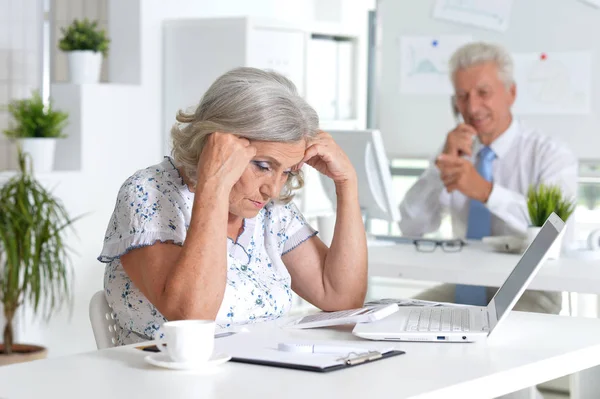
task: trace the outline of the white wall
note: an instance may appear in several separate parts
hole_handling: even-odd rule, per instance
[[[355,27],[363,22],[366,33],[367,21],[366,11],[374,7],[373,1],[343,0],[317,0],[320,7],[315,7],[313,1],[290,2],[286,0],[234,0],[214,2],[206,0],[110,0],[108,6],[108,24],[112,42],[108,65],[110,84],[75,86],[64,84],[53,85],[52,89],[56,104],[70,113],[72,122],[67,131],[69,137],[58,150],[60,168],[73,171],[55,173],[43,178],[47,185],[57,185],[55,192],[64,202],[72,216],[87,213],[77,224],[77,235],[69,243],[77,251],[73,258],[75,272],[74,303],[71,318],[65,310],[52,319],[48,325],[37,321],[32,322],[27,315],[21,323],[17,335],[20,341],[38,343],[49,347],[49,356],[58,356],[96,349],[88,317],[88,303],[93,293],[102,288],[104,267],[96,259],[100,251],[105,230],[114,205],[118,188],[125,178],[136,170],[161,161],[163,132],[161,123],[162,89],[162,23],[164,19],[182,17],[196,18],[201,17],[246,15],[271,18],[301,23],[315,19],[323,23],[333,22]],[[81,157],[70,155],[79,150]]]

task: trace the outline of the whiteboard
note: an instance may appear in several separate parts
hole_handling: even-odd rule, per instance
[[[600,160],[600,86],[598,57],[600,53],[600,10],[578,0],[517,0],[513,2],[509,27],[504,33],[436,19],[432,18],[435,0],[379,0],[377,8],[378,37],[377,42],[378,62],[376,120],[384,139],[389,157],[428,158],[435,154],[444,142],[446,134],[456,125],[450,109],[450,96],[445,94],[402,94],[400,90],[400,44],[402,36],[470,35],[475,41],[489,41],[504,45],[511,53],[591,51],[592,74],[591,79],[590,113],[579,115],[514,115],[529,125],[563,141],[583,160]]]

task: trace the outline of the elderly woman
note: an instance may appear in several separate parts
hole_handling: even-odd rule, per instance
[[[105,294],[120,327],[119,345],[161,337],[160,328],[166,320],[189,319],[215,319],[220,326],[227,326],[276,319],[290,310],[292,290],[321,310],[334,311],[362,306],[366,292],[367,264],[366,238],[358,200],[356,173],[347,157],[327,133],[318,130],[318,115],[298,94],[292,82],[277,73],[251,68],[237,68],[219,77],[208,90],[193,114],[179,113],[172,132],[173,158],[166,157],[161,163],[139,171],[125,181],[118,194],[114,212],[110,220],[99,260],[106,263]],[[337,194],[337,216],[333,240],[330,249],[320,240],[291,200],[292,190],[302,186],[301,168],[304,162],[334,180]]]

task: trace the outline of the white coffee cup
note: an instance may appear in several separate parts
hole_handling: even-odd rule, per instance
[[[172,361],[179,362],[190,362],[201,363],[209,360],[214,350],[214,342],[215,322],[211,320],[181,320],[165,322],[162,326],[161,329],[164,334],[164,338],[160,340],[157,346],[161,351],[169,355]]]

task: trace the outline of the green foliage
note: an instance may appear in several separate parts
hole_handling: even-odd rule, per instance
[[[560,186],[541,184],[536,188],[532,186],[528,189],[527,203],[528,211],[532,226],[541,227],[553,211],[564,221],[567,220],[575,210],[576,203],[573,199],[563,196]]]
[[[62,132],[67,123],[68,114],[54,109],[51,101],[48,106],[45,106],[41,97],[38,92],[34,91],[31,98],[11,101],[7,108],[16,125],[11,125],[8,129],[4,130],[4,134],[10,138],[57,138],[66,137]]]
[[[13,344],[13,318],[18,308],[26,302],[30,304],[35,314],[42,312],[47,321],[53,312],[61,308],[64,302],[72,303],[70,288],[71,283],[70,262],[68,255],[68,249],[63,241],[65,229],[74,222],[68,215],[62,204],[32,176],[26,164],[26,156],[19,147],[19,162],[20,172],[0,188],[0,298],[6,322],[3,338],[5,353],[11,353]]]
[[[105,56],[107,55],[110,39],[107,38],[105,30],[101,29],[98,29],[98,21],[89,21],[87,18],[81,21],[76,19],[66,28],[60,28],[63,36],[59,42],[59,48],[64,51],[87,50],[91,50],[95,52],[100,52]]]

